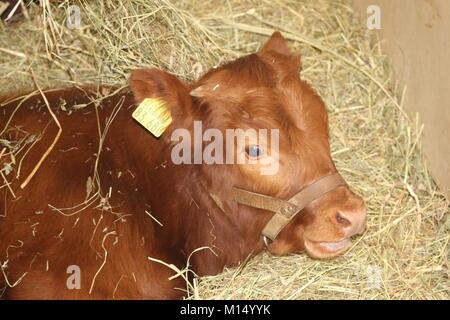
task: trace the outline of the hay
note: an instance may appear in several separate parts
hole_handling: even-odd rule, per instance
[[[42,87],[79,84],[87,82],[125,84],[129,71],[137,67],[152,66],[167,70],[186,80],[194,79],[211,67],[247,53],[254,52],[274,29],[284,31],[293,49],[302,53],[303,69],[301,75],[317,89],[329,108],[332,151],[337,167],[355,191],[366,199],[368,208],[368,230],[343,257],[328,261],[316,261],[303,254],[275,257],[263,252],[234,269],[227,270],[219,275],[195,280],[190,298],[205,299],[450,299],[448,249],[450,223],[448,218],[449,206],[429,175],[419,142],[422,130],[418,117],[408,118],[404,111],[403,98],[405,91],[394,82],[386,57],[381,52],[379,42],[357,21],[349,1],[297,0],[193,1],[144,0],[128,1],[64,1],[51,5],[45,0],[40,7],[31,5],[23,22],[0,28],[0,89],[5,92],[19,88],[34,88],[29,66],[35,71],[37,81]],[[66,29],[68,4],[78,4],[81,9],[81,29]]]

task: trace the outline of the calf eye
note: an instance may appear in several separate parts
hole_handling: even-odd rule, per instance
[[[257,158],[262,155],[264,154],[264,152],[262,148],[257,145],[246,146],[245,150],[248,156],[252,158]]]

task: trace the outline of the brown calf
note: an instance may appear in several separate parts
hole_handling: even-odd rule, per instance
[[[0,287],[5,287],[3,297],[8,299],[39,298],[75,299],[178,298],[185,294],[186,284],[180,277],[169,280],[175,272],[155,259],[184,269],[189,256],[190,267],[197,275],[212,275],[221,272],[225,266],[233,266],[267,246],[270,252],[277,255],[302,251],[317,259],[337,256],[349,247],[350,237],[363,231],[365,223],[364,201],[345,186],[338,185],[309,201],[270,242],[261,232],[274,215],[272,211],[235,201],[230,194],[237,188],[272,197],[268,204],[281,203],[320,179],[336,172],[329,149],[327,112],[321,99],[311,87],[299,78],[300,56],[291,53],[280,33],[275,33],[260,51],[211,70],[196,83],[184,83],[171,74],[155,69],[142,69],[132,72],[129,89],[90,86],[45,91],[45,95],[61,126],[63,132],[41,165],[37,166],[57,135],[58,128],[40,93],[4,97],[0,112],[0,183],[0,259],[2,275]],[[234,154],[244,154],[252,163],[174,164],[173,149],[177,142],[170,138],[181,127],[194,137],[194,121],[201,121],[204,130],[211,129],[275,129],[279,130],[279,150],[273,151],[270,141],[249,136],[244,145],[232,144]],[[173,121],[158,140],[130,116],[144,98],[157,98],[165,102]],[[279,168],[273,175],[261,175],[260,169],[279,158]],[[79,267],[80,287],[68,280]],[[37,167],[28,183],[23,183]]]

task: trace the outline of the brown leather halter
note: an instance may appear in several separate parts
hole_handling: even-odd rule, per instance
[[[274,241],[277,236],[286,225],[303,209],[311,202],[321,197],[325,194],[341,186],[346,186],[346,183],[339,173],[334,173],[320,178],[306,186],[303,189],[288,200],[284,200],[234,187],[232,193],[232,197],[237,203],[260,209],[271,211],[275,213],[266,225],[262,231],[262,235]],[[223,205],[220,199],[214,194],[210,194],[215,203],[224,211]]]

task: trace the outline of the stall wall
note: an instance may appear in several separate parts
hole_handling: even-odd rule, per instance
[[[424,126],[422,143],[428,165],[435,180],[448,199],[450,199],[450,1],[446,0],[353,0],[353,4],[364,24],[373,16],[374,11],[366,11],[370,5],[377,5],[380,9],[380,29],[372,32],[378,32],[383,42],[384,49],[390,57],[397,78],[401,84],[407,87],[405,106],[409,114],[414,116],[417,112]],[[369,20],[369,25],[373,26],[374,20]]]

